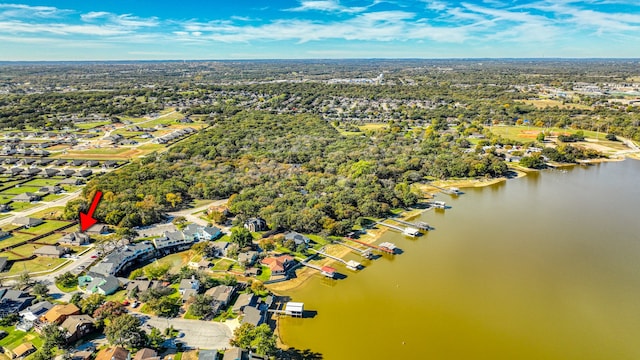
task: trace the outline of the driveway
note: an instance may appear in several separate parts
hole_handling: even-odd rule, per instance
[[[169,319],[140,314],[134,314],[142,320],[143,325],[148,324],[161,330],[162,331],[172,325],[174,329],[183,333],[184,337],[179,337],[175,340],[182,343],[187,347],[193,349],[224,349],[230,347],[229,341],[232,337],[232,332],[229,326],[222,323],[209,321],[191,320],[176,318]]]

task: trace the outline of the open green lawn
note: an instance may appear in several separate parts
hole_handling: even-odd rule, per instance
[[[25,234],[13,233],[10,237],[0,240],[0,247],[5,247],[13,245],[28,240],[33,237],[31,235]]]
[[[64,235],[60,233],[56,233],[43,238],[38,240],[37,242],[40,243],[48,244],[52,245],[56,244],[62,237]]]
[[[18,262],[14,263],[8,272],[6,272],[6,275],[18,275],[26,271],[30,273],[50,270],[66,262],[69,262],[70,260],[60,258],[60,259],[38,257],[32,260]],[[8,256],[7,253],[0,253],[0,256]],[[12,256],[14,255],[8,254]]]
[[[27,192],[36,193],[41,188],[37,186],[22,186],[22,185],[18,187],[14,187],[4,190],[1,195],[7,194],[11,195],[15,195],[22,194]]]
[[[37,202],[30,203],[26,202],[11,202],[11,207],[13,211],[23,211],[37,206],[40,204]]]
[[[91,129],[101,126],[107,125],[111,123],[111,121],[105,120],[106,121],[102,121],[83,123],[78,123],[74,124],[74,127],[84,130]]]
[[[580,130],[574,129],[546,128],[531,126],[518,125],[510,126],[493,126],[489,128],[494,134],[499,135],[505,138],[525,142],[535,141],[538,133],[542,131],[547,132],[551,131],[553,135],[560,134],[573,134]],[[585,131],[584,132],[585,137],[594,139],[597,137],[603,139],[605,135],[604,133],[599,133],[592,131]]]
[[[271,271],[269,267],[263,265],[262,267],[261,265],[262,271],[260,275],[255,278],[258,280],[264,282],[269,280],[271,276]]]
[[[55,284],[58,289],[66,293],[74,292],[74,291],[78,290],[78,288],[77,284],[71,287],[66,287],[61,284],[57,282]]]
[[[64,194],[48,194],[42,198],[42,201],[46,201],[49,202],[54,201],[61,198],[65,196]]]
[[[120,303],[126,298],[127,294],[126,290],[119,290],[113,294],[106,296],[106,301],[112,301]]]
[[[162,258],[161,258],[154,262],[143,267],[143,270],[148,267],[156,266],[159,264],[170,264],[170,272],[177,272],[181,267],[186,265],[192,257],[194,253],[190,249],[182,252],[171,254]]]
[[[12,201],[12,198],[15,196],[13,195],[4,195],[0,194],[0,204],[6,204]]]
[[[36,348],[40,348],[43,343],[43,339],[36,333],[32,330],[28,332],[24,332],[17,330],[12,326],[1,326],[0,330],[6,331],[8,335],[4,339],[0,340],[0,347],[5,347],[12,350],[21,344],[25,342],[31,342]]]
[[[44,223],[37,226],[24,230],[27,232],[35,234],[43,234],[48,232],[53,231],[66,225],[70,223],[65,221],[52,220],[48,220],[44,222]]]
[[[88,149],[80,151],[82,153],[86,155],[93,154],[97,155],[108,154],[120,154],[129,150],[131,149],[127,148],[124,148],[121,147],[117,148],[96,148]]]
[[[9,180],[0,184],[0,188],[11,187],[21,182],[23,180]],[[7,179],[9,179],[8,177]]]
[[[214,265],[212,269],[213,270],[223,271],[227,271],[232,267],[235,262],[225,259],[219,259]]]
[[[50,178],[44,179],[46,178],[42,178],[38,179],[34,179],[22,185],[25,186],[31,186],[35,187],[52,186],[57,184],[62,180],[59,178]]]
[[[40,218],[45,218],[49,217],[52,213],[56,213],[64,211],[64,207],[60,206],[58,207],[53,207],[47,208],[32,214],[31,217]]]

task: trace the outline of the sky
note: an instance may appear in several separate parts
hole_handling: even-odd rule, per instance
[[[460,1],[438,0],[210,0],[206,1],[124,0],[86,1],[78,0],[26,1],[0,4],[0,61],[83,60],[180,60],[235,59],[373,58],[640,58],[640,0],[474,0]]]

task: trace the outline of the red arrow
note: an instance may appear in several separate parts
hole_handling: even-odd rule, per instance
[[[89,210],[86,214],[81,212],[79,213],[81,229],[81,233],[85,231],[92,226],[98,222],[93,216],[94,213],[99,201],[100,201],[102,194],[101,190],[96,192],[90,206]]]

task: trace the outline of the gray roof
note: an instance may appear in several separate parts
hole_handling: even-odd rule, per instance
[[[12,223],[15,224],[20,225],[35,226],[40,224],[44,222],[43,221],[42,219],[27,217],[18,217],[14,219]]]
[[[34,298],[28,294],[24,292],[18,290],[14,290],[6,288],[0,288],[0,317],[10,313],[16,313],[29,306]]]
[[[310,239],[303,235],[296,232],[290,232],[286,234],[285,235],[285,239],[288,240],[293,240],[296,245],[299,245],[304,243],[308,244]]]
[[[67,250],[66,248],[60,246],[46,245],[39,248],[34,251],[34,254],[39,255],[51,255],[60,256],[64,254]]]
[[[7,264],[8,260],[8,258],[6,257],[0,257],[0,272],[4,270]]]
[[[237,313],[238,312],[242,311],[247,306],[255,305],[256,301],[254,294],[250,293],[243,293],[238,296],[238,297],[234,305],[233,306],[233,311]]]
[[[198,360],[217,360],[217,354],[218,354],[217,350],[200,350],[198,353]]]
[[[220,301],[218,302],[228,303],[233,295],[235,288],[232,286],[220,285],[215,287],[208,290],[205,294],[209,296],[213,297],[214,301]]]
[[[257,326],[261,324],[263,319],[263,313],[258,308],[248,306],[244,308],[244,316],[242,320],[242,324],[247,323]]]
[[[247,359],[246,355],[243,349],[236,347],[232,347],[234,348],[227,349],[224,354],[223,359],[224,360],[243,360]]]
[[[43,315],[53,307],[53,304],[47,301],[41,301],[24,309],[21,313],[22,314],[29,312],[36,316]]]

